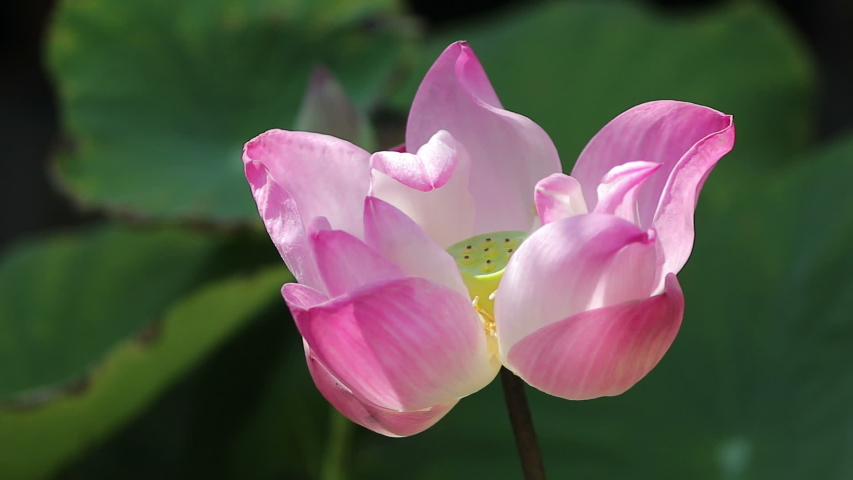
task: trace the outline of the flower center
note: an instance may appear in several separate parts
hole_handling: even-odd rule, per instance
[[[456,261],[463,279],[468,289],[474,307],[480,315],[487,333],[491,335],[495,335],[494,310],[494,303],[495,293],[508,261],[521,243],[530,234],[526,232],[514,231],[507,231],[478,235],[453,245],[447,249]]]

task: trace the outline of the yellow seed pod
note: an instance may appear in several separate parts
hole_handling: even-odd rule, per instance
[[[516,249],[529,234],[526,232],[514,231],[490,233],[476,236],[450,246],[447,250],[455,259],[472,299],[477,299],[478,310],[493,319],[493,307],[494,301],[492,295],[497,289],[507,263]]]

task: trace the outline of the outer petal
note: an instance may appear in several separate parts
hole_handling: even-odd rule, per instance
[[[299,282],[325,291],[325,288],[308,242],[303,221],[296,203],[280,185],[274,181],[265,167],[261,163],[249,162],[245,164],[245,173],[253,193],[261,217],[270,236],[289,269]]]
[[[621,394],[636,383],[655,367],[672,343],[681,324],[684,310],[684,299],[675,274],[668,274],[664,293],[639,301],[633,301],[576,314],[538,330],[515,344],[509,352],[507,366],[533,386],[549,394],[573,400],[580,400]]]
[[[271,180],[284,190],[295,205],[304,224],[308,224],[314,217],[326,216],[333,228],[361,236],[363,201],[369,189],[369,153],[350,143],[330,136],[312,133],[271,130],[249,141],[244,148],[243,159],[248,176],[250,172],[257,179],[260,166],[267,171]],[[288,239],[273,237],[273,241],[278,245]],[[259,192],[252,188],[257,202]]]
[[[514,344],[533,332],[573,314],[650,295],[656,286],[657,274],[657,260],[654,238],[628,221],[611,215],[589,214],[570,217],[544,226],[528,238],[519,248],[509,262],[496,294],[495,307],[495,319],[500,352],[504,359]]]
[[[370,161],[371,167],[387,175],[408,187],[424,192],[443,186],[450,178],[457,164],[458,158],[455,141],[448,132],[441,130],[431,137],[428,142],[421,146],[415,154],[405,152],[389,151],[378,152],[372,155]]]
[[[613,214],[639,225],[637,196],[640,188],[648,177],[660,168],[660,164],[648,162],[631,162],[614,167],[602,179],[602,183],[597,187],[598,203],[595,209],[595,213]]]
[[[701,186],[717,161],[732,148],[734,140],[734,128],[731,117],[706,107],[676,101],[657,101],[640,105],[621,114],[605,126],[589,143],[581,154],[572,172],[572,176],[578,179],[583,187],[588,206],[593,210],[598,202],[596,189],[603,176],[615,166],[634,161],[654,162],[663,165],[643,185],[638,196],[638,211],[641,228],[656,227],[666,256],[666,272],[677,272],[685,263],[692,248],[693,236],[693,213]]]
[[[303,340],[306,358],[310,374],[321,393],[334,407],[351,420],[380,434],[391,436],[408,436],[424,430],[439,420],[454,406],[455,402],[410,412],[399,412],[382,408],[356,397],[349,388],[328,372],[312,353],[307,343]],[[329,300],[322,293],[303,285],[289,284],[282,289],[283,294],[287,289],[287,297],[290,307],[305,310]]]
[[[391,205],[374,197],[368,197],[365,201],[364,225],[366,243],[399,267],[406,276],[420,277],[450,288],[464,294],[468,292],[455,261],[447,252],[426,235],[424,231],[407,216]]]
[[[443,417],[457,402],[435,406],[425,409],[408,412],[399,412],[382,408],[368,402],[364,402],[355,397],[351,390],[334,377],[328,371],[315,357],[306,344],[305,349],[306,359],[311,376],[323,396],[341,413],[354,422],[383,435],[396,437],[413,435],[427,429]]]
[[[311,244],[321,278],[330,297],[335,297],[367,285],[405,277],[401,269],[357,238],[343,231],[337,230],[321,230],[311,233]]]
[[[447,130],[467,151],[471,159],[471,174],[468,189],[474,197],[476,209],[476,224],[473,234],[511,230],[528,231],[534,219],[530,195],[538,180],[561,170],[558,154],[548,135],[530,119],[503,109],[482,67],[471,48],[464,42],[457,42],[447,48],[426,75],[414,99],[407,126],[406,143],[410,150],[418,148],[439,130]]]
[[[575,215],[588,213],[580,184],[577,180],[562,173],[555,173],[539,181],[535,186],[534,199],[537,213],[543,225]]]
[[[292,308],[297,308],[301,310],[305,310],[321,304],[329,300],[328,296],[321,292],[308,286],[295,283],[287,283],[282,288],[282,294],[288,304]]]
[[[449,404],[484,387],[496,376],[499,365],[492,361],[487,349],[487,338],[467,296],[420,278],[405,278],[367,287],[308,309],[301,308],[298,301],[292,301],[293,284],[284,285],[283,294],[294,316],[298,329],[318,360],[360,399],[387,409],[402,411],[413,411],[437,405]]]

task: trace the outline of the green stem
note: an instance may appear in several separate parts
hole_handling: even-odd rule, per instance
[[[352,432],[352,422],[342,415],[332,406],[329,422],[330,426],[328,441],[320,476],[321,480],[347,480],[347,471],[346,467],[348,454],[348,449]]]
[[[501,378],[505,400],[514,434],[517,448],[522,465],[525,480],[546,480],[546,475],[525,391],[525,385],[523,381],[510,371],[502,367],[501,372]]]

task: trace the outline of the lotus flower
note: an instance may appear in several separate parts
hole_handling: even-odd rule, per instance
[[[647,374],[670,347],[683,319],[684,299],[676,276],[692,252],[694,211],[700,189],[714,165],[734,144],[732,117],[695,104],[660,100],[633,107],[610,122],[586,145],[569,177],[562,173],[558,153],[548,135],[530,119],[503,109],[477,57],[466,43],[458,41],[444,51],[426,75],[416,95],[408,118],[405,147],[371,154],[346,141],[320,134],[272,129],[247,143],[244,152],[245,173],[269,234],[298,283],[286,284],[281,291],[302,337],[310,373],[325,398],[352,421],[391,437],[418,433],[435,423],[460,400],[490,383],[503,365],[537,389],[565,399],[585,399],[622,394]]]

